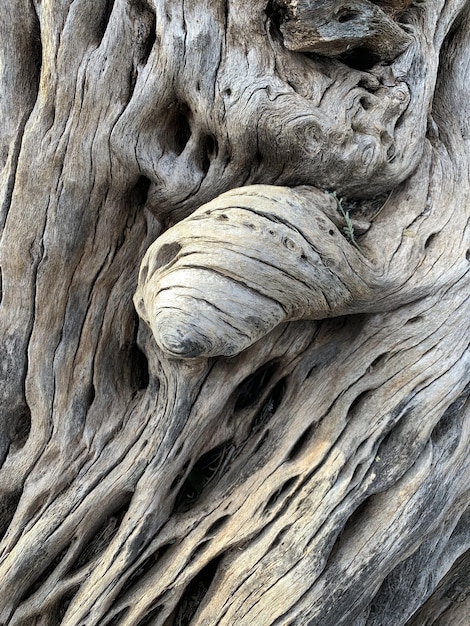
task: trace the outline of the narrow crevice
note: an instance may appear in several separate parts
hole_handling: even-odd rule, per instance
[[[232,442],[228,441],[214,448],[201,456],[193,465],[181,487],[175,499],[174,512],[181,512],[189,509],[201,495],[206,486],[219,474],[232,447]]]
[[[391,484],[401,477],[415,462],[427,444],[427,441],[416,435],[413,417],[413,411],[411,410],[401,416],[389,431],[385,433],[376,451],[374,467],[369,470],[369,476],[372,471],[375,475],[373,487],[373,493],[383,492]]]
[[[153,553],[142,562],[132,573],[126,580],[115,600],[115,604],[119,604],[120,602],[129,591],[132,588],[148,574],[157,564],[157,560],[159,556],[159,551]]]
[[[32,597],[42,586],[61,563],[64,559],[70,548],[68,544],[64,549],[62,549],[42,572],[26,589],[21,596],[19,603],[23,602]]]
[[[397,157],[396,148],[394,144],[392,144],[387,150],[387,162],[390,164],[394,163]]]
[[[267,424],[273,416],[279,407],[285,395],[287,387],[287,379],[285,376],[275,384],[253,419],[249,430],[250,434],[254,433]]]
[[[15,415],[10,417],[8,432],[8,436],[10,443],[10,452],[14,452],[24,447],[29,436],[31,428],[31,412],[28,406],[24,405],[21,409],[17,411]]]
[[[291,525],[289,525],[280,530],[270,545],[268,549],[268,553],[278,547],[282,542],[285,536],[291,527]]]
[[[263,162],[264,159],[262,153],[261,154],[260,150],[257,150],[255,154],[254,161],[257,166],[260,166]]]
[[[3,494],[0,499],[0,540],[3,538],[14,516],[21,497],[21,491],[14,491],[14,492]]]
[[[178,486],[185,475],[187,471],[189,464],[190,466],[191,460],[189,459],[187,460],[186,460],[182,467],[180,471],[173,480],[168,491],[171,492]]]
[[[160,562],[175,543],[177,539],[174,539],[170,540],[166,543],[158,547],[157,553],[157,557],[159,561]]]
[[[424,320],[424,318],[422,315],[418,315],[413,317],[408,320],[407,319],[406,325],[412,325],[416,323],[420,322]]]
[[[148,360],[145,354],[136,343],[132,347],[129,354],[131,377],[131,386],[134,391],[141,391],[147,389],[150,381],[149,366]]]
[[[189,111],[188,107],[182,107],[179,112],[177,119],[175,120],[174,135],[174,150],[177,155],[180,155],[184,150],[191,136],[191,131]]]
[[[331,563],[337,558],[345,542],[347,537],[355,534],[357,529],[364,527],[370,519],[370,513],[371,497],[368,497],[359,504],[346,521],[333,544],[328,557],[328,562]]]
[[[438,233],[432,233],[426,240],[424,244],[424,248],[426,249],[430,248],[436,237]]]
[[[389,354],[387,353],[383,353],[376,357],[372,362],[369,367],[370,370],[378,369],[381,366],[386,362],[389,356]]]
[[[165,607],[161,604],[157,604],[152,607],[150,607],[149,612],[144,618],[137,623],[137,626],[149,626],[155,623],[154,621],[161,613]]]
[[[74,597],[78,591],[79,587],[77,584],[77,586],[68,591],[66,595],[62,598],[58,605],[57,613],[58,623],[62,623],[62,619],[63,619]]]
[[[307,373],[305,380],[306,380],[312,376],[316,371],[318,367],[318,365],[316,364],[312,366]]]
[[[122,609],[108,621],[104,622],[104,626],[118,626],[121,622],[121,620],[125,617],[129,610],[129,607],[125,607]]]
[[[405,110],[398,118],[395,124],[395,136],[397,133],[397,131],[403,127],[408,118],[405,114]]]
[[[36,92],[40,91],[39,90],[40,74],[41,72],[43,51],[42,44],[40,22],[37,14],[34,19],[32,31],[32,45],[30,54],[30,58],[34,68],[35,72]]]
[[[344,7],[339,10],[336,16],[338,23],[346,23],[354,20],[359,17],[360,17],[361,13],[357,10],[348,7]]]
[[[123,494],[113,510],[106,512],[104,520],[94,533],[92,537],[87,540],[83,549],[70,566],[68,571],[70,574],[81,568],[102,553],[108,546],[117,532],[122,520],[128,509],[132,495],[131,491]]]
[[[149,189],[151,184],[151,180],[144,176],[140,176],[137,181],[133,188],[129,191],[129,204],[137,209],[142,209],[145,205],[147,201]]]
[[[206,538],[217,533],[223,528],[224,528],[231,518],[231,516],[229,515],[224,515],[210,525],[205,534]]]
[[[189,561],[190,563],[194,563],[206,550],[211,543],[211,539],[206,539],[202,541],[201,541],[193,551],[190,556]]]
[[[114,605],[118,606],[121,602],[125,602],[125,596],[131,591],[137,590],[143,578],[156,567],[161,567],[161,562],[168,550],[170,549],[174,542],[169,542],[161,546],[154,552],[142,561],[130,575],[124,583],[114,601]]]
[[[221,558],[217,557],[208,563],[190,583],[186,588],[175,610],[172,622],[172,626],[188,626],[193,618],[207,593],[216,574]]]
[[[311,441],[313,435],[317,427],[317,423],[309,425],[306,429],[302,434],[296,441],[289,452],[286,459],[287,462],[292,462],[298,459],[309,445]]]
[[[138,334],[140,322],[136,312],[134,315],[134,335],[132,344],[129,351],[129,357],[128,357],[130,377],[130,383],[131,389],[135,392],[144,390],[148,388],[150,381],[149,363],[146,355],[138,344]]]
[[[234,407],[234,412],[238,412],[259,402],[266,388],[279,368],[279,363],[276,361],[272,361],[263,365],[255,372],[242,381],[235,392],[237,398]]]
[[[100,19],[96,27],[96,39],[99,44],[104,36],[107,29],[114,4],[114,0],[106,0],[105,6]]]
[[[149,26],[147,31],[146,36],[143,41],[142,50],[141,55],[139,60],[142,65],[144,65],[147,63],[153,48],[156,41],[156,16],[153,11],[149,11],[151,17]]]
[[[162,139],[162,144],[167,150],[174,153],[178,156],[182,154],[191,137],[192,132],[191,129],[192,113],[187,104],[181,101],[176,101],[168,107],[168,113],[166,121],[163,122],[162,127],[166,129]]]
[[[272,494],[265,505],[263,511],[264,513],[268,513],[275,505],[278,502],[289,492],[298,479],[298,476],[293,476],[287,480],[274,492]]]
[[[87,392],[85,401],[88,411],[89,409],[93,403],[96,396],[96,389],[94,385],[95,384],[90,384]]]
[[[463,422],[462,416],[469,399],[470,390],[467,390],[451,404],[443,414],[433,429],[430,437],[435,447],[438,447],[445,452],[446,457],[451,456],[457,447],[461,438]]]
[[[400,421],[387,432],[379,442],[379,443],[375,457],[381,460],[382,472],[387,460],[395,457],[394,451],[400,446],[400,435],[403,422]],[[398,446],[397,445],[397,439],[398,441]]]
[[[203,139],[201,143],[202,147],[201,152],[201,169],[205,176],[208,172],[211,164],[213,160],[217,157],[218,153],[218,143],[216,137],[210,134],[208,134],[203,137]]]
[[[129,83],[128,94],[127,98],[129,102],[130,101],[134,94],[138,76],[138,69],[134,66],[133,65],[130,69],[129,74]]]
[[[268,440],[270,432],[268,428],[263,434],[253,451],[253,455],[256,455],[263,447]]]
[[[372,390],[368,389],[361,392],[351,403],[347,415],[348,420],[352,418],[358,411],[361,407],[365,400],[369,397]]]

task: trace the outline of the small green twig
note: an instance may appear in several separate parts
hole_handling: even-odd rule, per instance
[[[351,219],[349,214],[349,210],[345,210],[342,204],[342,198],[338,198],[338,197],[335,191],[331,192],[331,194],[334,198],[336,202],[338,210],[341,214],[346,224],[343,228],[343,232],[350,242],[357,250],[361,251],[360,247],[355,238],[354,227]]]

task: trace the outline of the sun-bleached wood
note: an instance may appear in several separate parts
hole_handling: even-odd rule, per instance
[[[46,0],[30,2],[6,0],[0,20],[1,293],[0,314],[0,621],[3,626],[216,626],[423,626],[464,625],[468,600],[470,436],[469,266],[470,146],[470,3],[466,0],[350,2],[380,9],[386,17],[393,55],[370,42],[345,55],[342,46],[325,54],[291,49],[281,8],[296,2],[152,0]]]

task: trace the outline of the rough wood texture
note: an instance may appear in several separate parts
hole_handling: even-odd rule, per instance
[[[396,6],[382,6],[384,10],[368,0],[285,0],[278,0],[277,5],[281,12],[284,4],[285,10],[282,14],[282,22],[280,29],[284,38],[284,43],[288,49],[299,52],[311,52],[332,57],[360,48],[376,56],[376,60],[391,61],[406,49],[411,44],[411,38],[394,20]]]
[[[329,58],[286,49],[278,3],[201,0],[46,0],[31,3],[6,0],[0,20],[1,289],[0,320],[0,623],[4,626],[182,626],[295,626],[464,626],[468,607],[470,435],[469,267],[470,145],[470,2],[466,0],[374,3],[401,34],[405,21],[408,46],[386,64],[376,58],[377,49]]]

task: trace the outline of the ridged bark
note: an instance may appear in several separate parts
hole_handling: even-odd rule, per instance
[[[470,303],[470,4],[468,0],[314,2],[218,0],[5,0],[0,22],[0,279],[0,626],[183,626],[306,626],[466,626],[469,599],[470,499]]]

